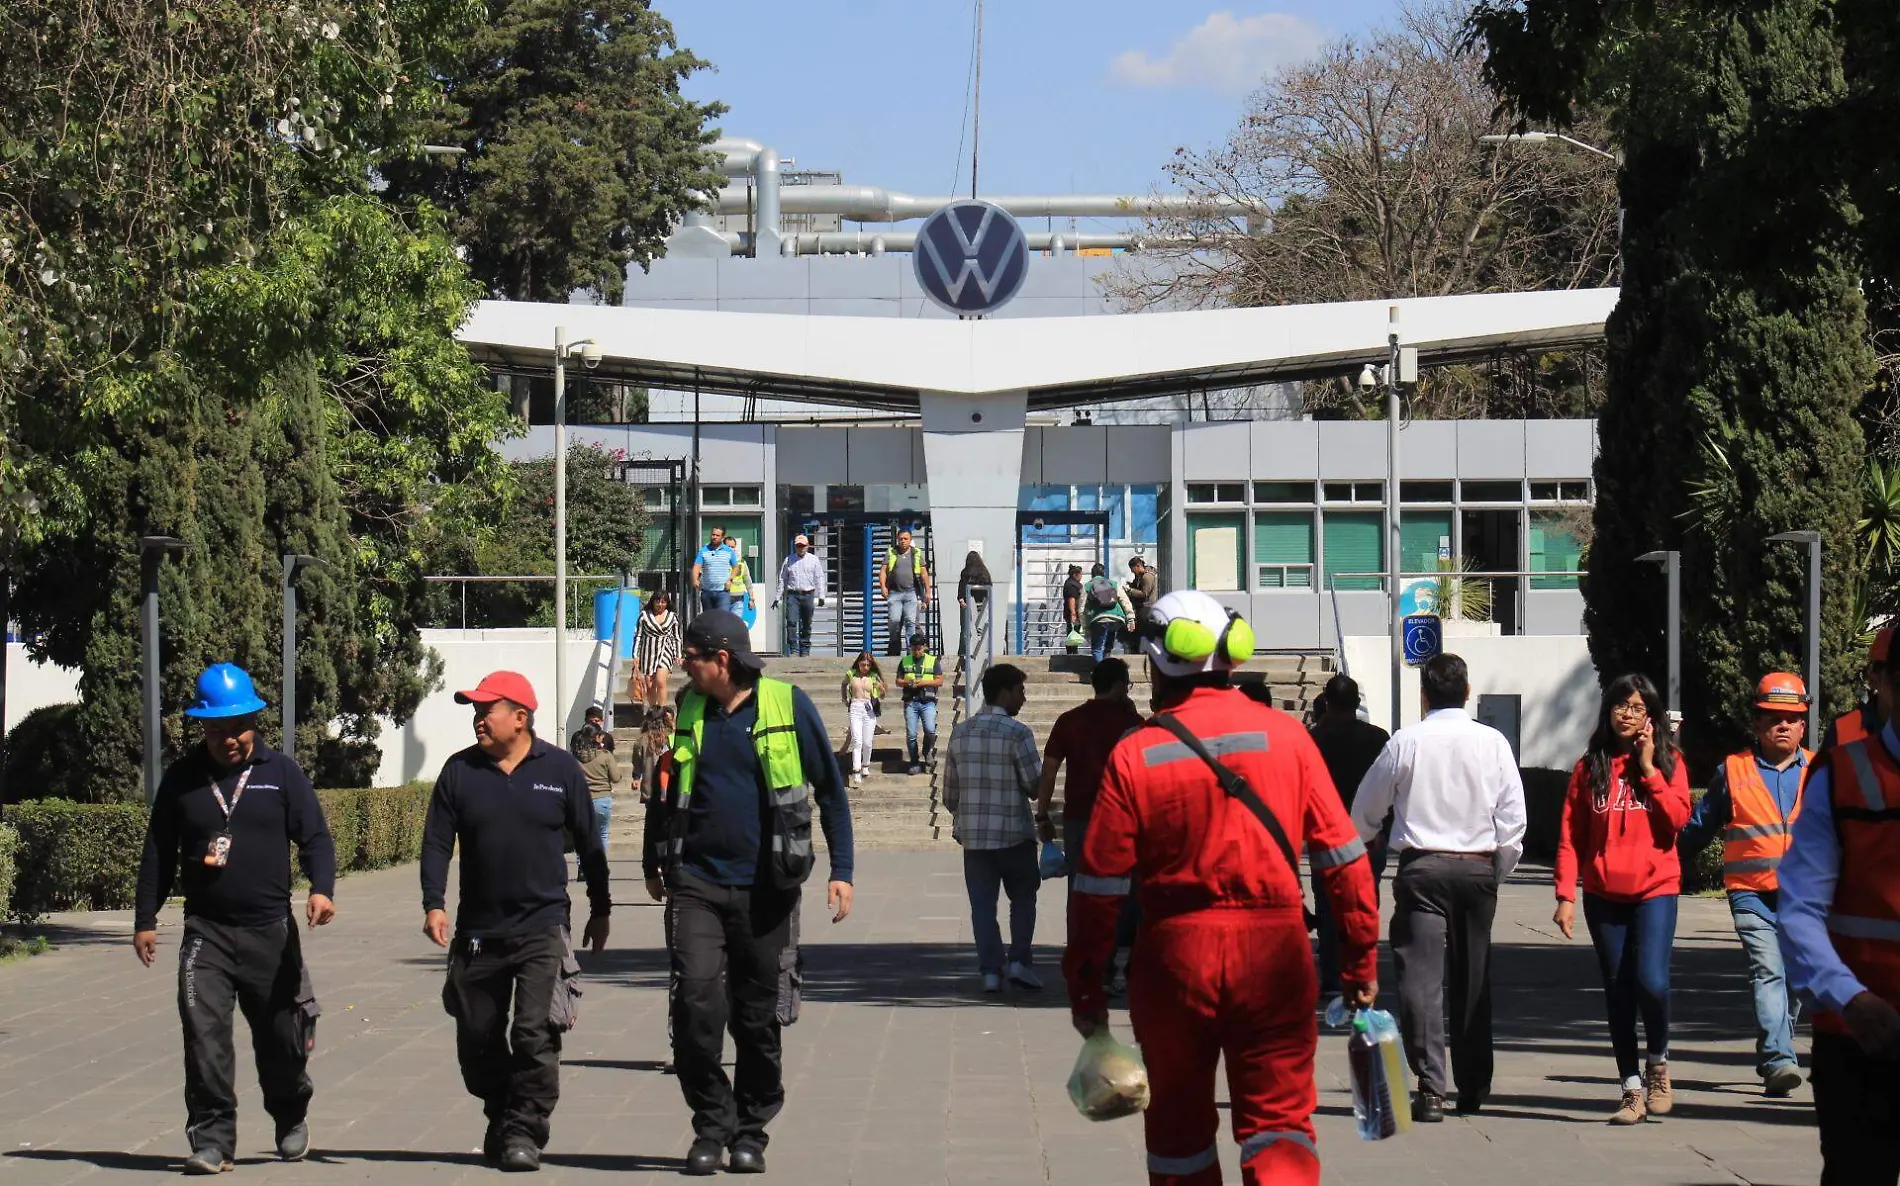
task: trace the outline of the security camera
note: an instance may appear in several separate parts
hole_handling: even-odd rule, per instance
[[[1374,368],[1368,364],[1362,368],[1358,380],[1358,386],[1362,389],[1373,389],[1377,384],[1377,378]]]
[[[1033,522],[1033,526],[1036,530],[1040,530],[1044,529],[1046,525],[1044,519],[1038,516]]]
[[[591,341],[581,344],[581,356],[584,367],[589,370],[596,369],[602,361],[602,351],[598,344]]]

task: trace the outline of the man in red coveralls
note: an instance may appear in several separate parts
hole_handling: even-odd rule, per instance
[[[1234,1128],[1247,1186],[1319,1183],[1320,1167],[1310,1116],[1315,1106],[1316,984],[1300,881],[1286,833],[1303,840],[1333,907],[1341,938],[1342,990],[1351,1004],[1369,1007],[1376,996],[1377,908],[1366,854],[1317,749],[1296,718],[1248,698],[1230,686],[1230,671],[1253,652],[1253,632],[1246,622],[1204,593],[1180,590],[1153,603],[1138,626],[1153,675],[1158,716],[1120,742],[1110,758],[1072,884],[1069,945],[1064,962],[1075,1026],[1085,1037],[1108,1022],[1102,970],[1113,949],[1121,899],[1137,881],[1143,922],[1129,979],[1131,1018],[1148,1067],[1153,1097],[1145,1121],[1150,1186],[1215,1186],[1219,1181],[1214,1071],[1225,1054]],[[1246,783],[1282,838],[1181,739],[1158,721],[1170,715]]]

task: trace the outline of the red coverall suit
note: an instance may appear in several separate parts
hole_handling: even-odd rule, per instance
[[[1316,975],[1302,910],[1303,886],[1278,845],[1249,807],[1225,793],[1206,764],[1165,729],[1150,723],[1126,736],[1112,753],[1072,884],[1069,944],[1063,963],[1075,1015],[1104,1015],[1103,967],[1112,952],[1121,900],[1137,882],[1143,922],[1128,975],[1131,1017],[1153,1087],[1145,1128],[1150,1186],[1218,1186],[1216,1059],[1226,1056],[1233,1127],[1247,1186],[1319,1183],[1320,1167],[1310,1116],[1315,1107]],[[1247,780],[1296,845],[1304,842],[1339,920],[1343,980],[1361,985],[1375,980],[1378,916],[1369,862],[1317,749],[1296,719],[1226,688],[1197,688],[1169,709],[1219,759]]]

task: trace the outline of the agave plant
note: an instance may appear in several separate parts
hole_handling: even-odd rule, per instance
[[[1737,478],[1725,444],[1712,434],[1704,436],[1700,444],[1702,476],[1688,483],[1686,489],[1688,504],[1678,515],[1690,528],[1720,537],[1731,527],[1742,503]]]
[[[1863,516],[1856,522],[1856,533],[1865,550],[1864,562],[1871,575],[1891,574],[1900,564],[1900,465],[1888,466],[1877,460],[1870,460],[1863,481]]]
[[[1473,570],[1476,561],[1466,557],[1457,560],[1439,559],[1436,566],[1440,573],[1436,585],[1437,605],[1441,616],[1470,621],[1489,621],[1491,617],[1493,589],[1491,580],[1464,575]]]

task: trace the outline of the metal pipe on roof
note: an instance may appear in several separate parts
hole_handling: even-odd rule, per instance
[[[1097,195],[1004,195],[985,198],[1017,217],[1038,217],[1243,216],[1253,213],[1250,207],[1232,198],[1191,195]],[[925,217],[958,198],[945,196],[917,196],[873,186],[845,185],[796,186],[783,195],[782,208],[785,213],[834,215],[858,221],[883,222]],[[751,198],[746,186],[730,186],[721,191],[712,208],[718,213],[742,213],[751,207]]]
[[[910,252],[915,250],[916,236],[914,232],[882,231],[815,232],[785,234],[782,249],[784,255],[867,254],[877,255],[889,252]],[[1172,241],[1169,237],[1148,236],[1130,232],[1093,234],[1029,232],[1025,236],[1028,248],[1033,251],[1071,252],[1084,249],[1114,249],[1139,250],[1148,245]],[[728,232],[725,237],[737,250],[743,248],[742,236]]]
[[[766,146],[756,155],[753,172],[757,185],[757,216],[755,232],[755,255],[779,254],[782,231],[780,158],[776,150]]]

